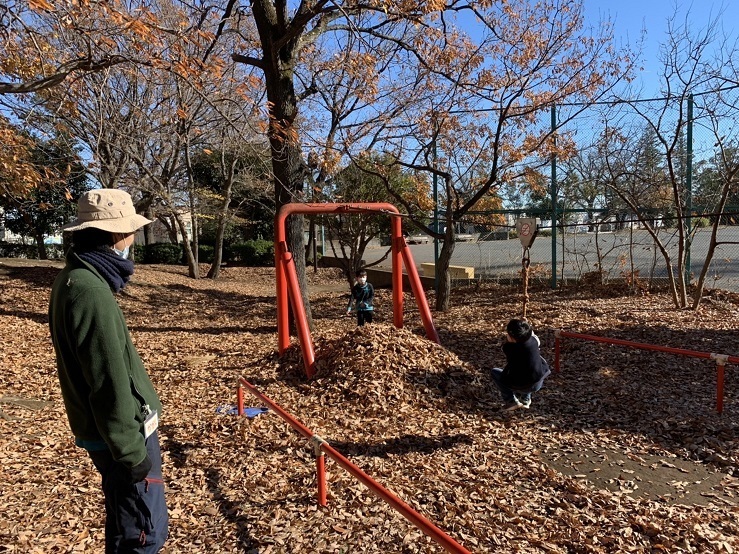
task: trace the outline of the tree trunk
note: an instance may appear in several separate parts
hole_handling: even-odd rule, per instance
[[[188,238],[184,222],[178,214],[173,214],[173,217],[178,227],[183,238],[182,242],[186,261],[188,268],[188,273],[189,277],[196,279],[200,278],[199,268],[197,262],[197,260],[193,252],[192,244]]]
[[[720,218],[716,218],[716,221],[713,226],[709,245],[705,260],[698,280],[696,284],[696,289],[694,293],[693,300],[692,309],[696,311],[701,302],[706,278],[710,265],[712,259],[714,255],[717,244],[717,229]]]
[[[153,224],[143,226],[144,240],[145,245],[153,244],[154,240]],[[145,212],[144,215],[147,219],[151,220],[155,220],[154,212],[150,206]]]
[[[317,261],[316,232],[315,217],[313,216],[309,218],[309,230],[307,250],[307,259],[309,259],[313,266],[315,272],[317,272]]]
[[[281,206],[302,199],[302,166],[299,148],[295,145],[272,139],[273,147],[272,157],[275,176],[275,193],[276,209],[279,210]],[[286,225],[286,236],[288,249],[292,254],[294,261],[306,314],[310,328],[313,329],[312,314],[309,301],[306,274],[304,236],[303,227],[304,219],[302,215],[295,214],[287,218]],[[281,151],[276,151],[275,142],[281,143]],[[286,186],[282,183],[291,183],[291,186]]]
[[[225,225],[225,216],[220,213],[216,233],[214,249],[213,260],[206,277],[210,279],[218,279],[220,272],[220,268],[222,263],[222,259]]]
[[[72,232],[62,232],[62,255],[65,259],[67,253],[71,247],[71,240]]]
[[[199,241],[198,216],[195,201],[194,185],[190,191],[190,212],[192,241],[192,248],[193,264],[196,269],[195,274],[195,278],[199,278]],[[186,229],[182,232],[184,238],[184,242],[189,243],[189,239],[187,238]],[[183,223],[177,222],[182,230],[184,227]]]
[[[146,218],[152,221],[156,219],[152,206],[153,200],[154,199],[152,194],[147,192],[143,192],[143,197],[136,205],[136,209],[138,213],[142,213]],[[144,244],[147,245],[152,244],[154,240],[153,229],[153,225],[145,225],[142,229],[144,240]]]
[[[689,278],[686,274],[686,259],[688,246],[686,241],[687,234],[684,229],[684,225],[681,219],[679,225],[678,255],[677,262],[677,273],[676,280],[679,305],[680,308],[684,308],[688,306],[687,283]]]
[[[454,234],[454,226],[448,224],[446,228],[444,241],[435,268],[435,273],[438,277],[438,287],[436,301],[436,310],[443,312],[448,311],[450,306],[450,297],[451,281],[449,272],[449,268],[453,252],[455,247]]]
[[[218,224],[216,232],[213,261],[206,277],[210,279],[216,279],[219,277],[222,260],[224,236],[228,217],[228,210],[231,199],[231,189],[230,184],[226,189],[218,218]]]
[[[46,246],[44,242],[44,237],[42,233],[36,233],[35,238],[34,236],[36,242],[39,256],[39,259],[43,260],[47,260],[48,256]]]
[[[637,291],[637,286],[636,286],[638,278],[635,271],[634,260],[633,253],[634,255],[634,242],[633,223],[629,230],[629,274],[630,292],[635,295]]]
[[[180,244],[179,236],[177,231],[178,227],[178,223],[176,219],[173,215],[169,215],[164,217],[159,220],[165,225],[171,244]]]
[[[290,202],[304,202],[304,172],[301,149],[297,139],[293,124],[297,113],[297,101],[289,62],[293,57],[286,53],[286,57],[279,70],[265,72],[267,87],[267,95],[271,110],[269,135],[273,175],[274,174],[276,211]],[[286,236],[288,249],[292,254],[295,265],[306,315],[310,329],[314,329],[306,279],[305,251],[303,227],[304,219],[303,215],[292,215],[286,221]]]

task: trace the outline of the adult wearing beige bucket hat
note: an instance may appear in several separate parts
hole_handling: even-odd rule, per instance
[[[77,219],[62,229],[72,232],[72,246],[67,254],[65,267],[58,276],[52,288],[49,310],[49,324],[57,362],[59,381],[70,426],[76,445],[86,450],[101,475],[106,510],[105,553],[158,553],[168,535],[168,518],[162,474],[161,455],[157,429],[162,413],[161,403],[132,341],[122,312],[113,295],[125,286],[134,270],[133,262],[126,258],[136,230],[151,222],[137,213],[131,197],[127,192],[115,188],[86,191],[79,200]]]
[[[88,191],[81,196],[78,202],[78,212],[76,220],[66,225],[62,229],[66,231],[76,231],[91,227],[110,232],[125,234],[134,233],[140,228],[152,221],[136,213],[135,206],[130,195],[125,191],[118,189],[101,189]]]

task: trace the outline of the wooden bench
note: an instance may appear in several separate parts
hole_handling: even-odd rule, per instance
[[[474,267],[459,266],[449,265],[449,274],[451,279],[474,279]],[[434,277],[435,275],[435,263],[420,263],[423,276]]]

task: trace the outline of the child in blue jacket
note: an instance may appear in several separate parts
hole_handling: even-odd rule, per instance
[[[351,294],[347,308],[347,316],[351,313],[352,304],[356,303],[357,322],[358,326],[362,326],[366,323],[372,323],[373,315],[373,310],[374,288],[367,280],[367,273],[364,269],[356,272],[356,282],[351,290]]]
[[[504,368],[493,368],[491,375],[499,389],[504,403],[504,410],[513,410],[519,408],[529,408],[531,403],[531,393],[536,392],[542,388],[544,380],[552,373],[547,363],[540,354],[540,342],[530,325],[525,319],[511,319],[506,328],[506,341],[502,347],[506,357],[506,364]]]

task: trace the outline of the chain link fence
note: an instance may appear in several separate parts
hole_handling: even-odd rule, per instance
[[[637,223],[629,223],[625,229],[609,229],[608,225],[591,226],[584,224],[572,224],[559,228],[555,238],[550,227],[541,227],[530,251],[530,280],[556,284],[571,281],[609,282],[620,281],[632,286],[648,288],[666,283],[667,269],[665,258],[659,251],[653,237]],[[469,238],[456,244],[452,260],[453,265],[474,267],[476,279],[503,282],[517,281],[520,277],[523,250],[514,229],[502,227],[492,235],[487,229],[466,228],[471,232]],[[739,292],[739,226],[719,226],[717,235],[720,242],[727,242],[717,246],[711,262],[705,286]],[[711,231],[707,228],[696,229],[691,249],[691,264],[688,270],[693,281],[705,262]],[[677,255],[677,233],[675,229],[659,228],[656,233],[671,254]]]
[[[452,264],[474,267],[476,278],[496,281],[520,278],[522,248],[515,234],[515,219],[523,215],[540,219],[539,233],[531,249],[530,278],[555,283],[570,280],[625,281],[632,286],[646,287],[663,282],[668,274],[668,258],[675,274],[681,245],[687,250],[684,270],[688,281],[694,284],[710,258],[703,286],[739,292],[739,130],[734,124],[739,117],[739,88],[732,87],[700,94],[603,104],[585,108],[578,106],[558,106],[558,136],[573,147],[568,156],[559,156],[547,178],[555,193],[543,198],[525,197],[525,203],[495,213],[473,214],[458,222],[459,242],[455,247]],[[479,225],[486,215],[504,220],[500,226]]]

